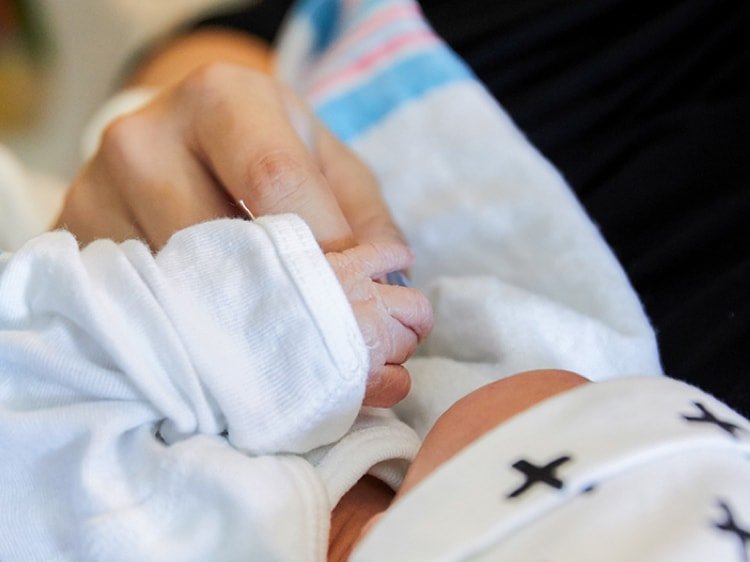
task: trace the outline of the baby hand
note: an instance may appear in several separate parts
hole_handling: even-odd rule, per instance
[[[408,268],[413,263],[413,255],[406,246],[396,243],[370,243],[353,247],[342,252],[333,252],[326,254],[327,258],[338,278],[351,305],[370,354],[370,367],[364,402],[368,406],[389,407],[403,399],[408,393],[411,382],[409,373],[402,365],[413,353],[418,345],[430,332],[432,325],[432,312],[430,303],[422,293],[415,289],[388,285],[375,281],[390,272]]]

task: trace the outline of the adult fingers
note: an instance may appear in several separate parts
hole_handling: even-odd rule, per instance
[[[295,131],[284,103],[280,87],[266,76],[232,65],[212,65],[195,73],[183,82],[180,88],[181,98],[191,117],[186,130],[189,148],[204,162],[236,202],[243,201],[256,216],[280,213],[296,213],[305,220],[323,249],[327,251],[344,249],[353,245],[352,232],[340,207],[317,163]]]
[[[350,149],[333,135],[300,101],[295,99],[290,102],[293,110],[307,119],[313,131],[314,151],[319,166],[340,206],[343,213],[351,228],[358,243],[382,241],[405,243],[405,238],[396,223],[382,195],[378,181],[368,166]]]
[[[83,246],[99,238],[109,238],[120,241],[132,238],[144,238],[143,234],[116,188],[110,183],[110,179],[94,166],[90,162],[78,176],[67,191],[63,207],[53,228],[58,229],[66,229],[76,236],[78,243]]]
[[[99,187],[116,192],[126,210],[118,210],[118,215],[125,215],[154,250],[161,248],[173,233],[194,224],[215,218],[237,214],[237,209],[231,206],[228,196],[187,149],[182,138],[170,120],[170,115],[157,104],[138,113],[118,119],[105,131],[99,151],[91,164],[91,172],[99,178]],[[110,227],[108,237],[119,239]]]
[[[151,165],[143,163],[150,168],[150,173],[142,176],[136,187],[131,187],[131,196],[128,201],[135,221],[144,233],[149,244],[155,250],[161,249],[174,233],[195,224],[222,217],[241,216],[241,209],[235,205],[223,189],[188,152],[183,145],[163,146],[163,161],[161,165],[152,160]],[[123,172],[123,176],[127,176],[129,172]],[[137,193],[132,193],[132,189],[137,189]]]

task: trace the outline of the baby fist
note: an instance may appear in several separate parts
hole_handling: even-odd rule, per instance
[[[349,301],[369,351],[370,367],[364,401],[366,406],[389,407],[403,399],[410,389],[411,381],[409,373],[402,365],[413,353],[418,345],[430,332],[432,325],[432,311],[429,301],[420,291],[410,288],[388,285],[376,281],[391,272],[408,268],[413,261],[413,255],[407,247],[397,243],[371,243],[353,247],[342,252],[333,252],[326,255]]]

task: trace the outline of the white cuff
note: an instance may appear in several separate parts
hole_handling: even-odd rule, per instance
[[[83,131],[80,144],[81,154],[84,161],[89,160],[98,150],[103,133],[107,126],[117,118],[126,114],[134,112],[147,104],[156,96],[157,89],[141,87],[123,90],[108,100],[91,118]]]
[[[333,445],[317,449],[306,455],[307,459],[315,465],[327,491],[330,505],[335,506],[346,492],[365,474],[370,474],[378,478],[395,490],[399,488],[413,459],[421,444],[421,440],[411,428],[396,418],[391,410],[365,407],[361,411],[350,431],[343,438]]]

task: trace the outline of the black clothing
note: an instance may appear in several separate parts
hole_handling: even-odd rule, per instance
[[[750,414],[750,146],[746,138],[750,127],[750,3],[739,0],[667,0],[660,2],[609,0],[570,2],[563,0],[422,0],[421,7],[435,29],[471,67],[530,139],[562,172],[624,266],[655,327],[666,372],[711,392],[746,415]],[[203,21],[198,25],[222,25],[244,30],[272,40],[291,2],[268,0],[257,7]]]

